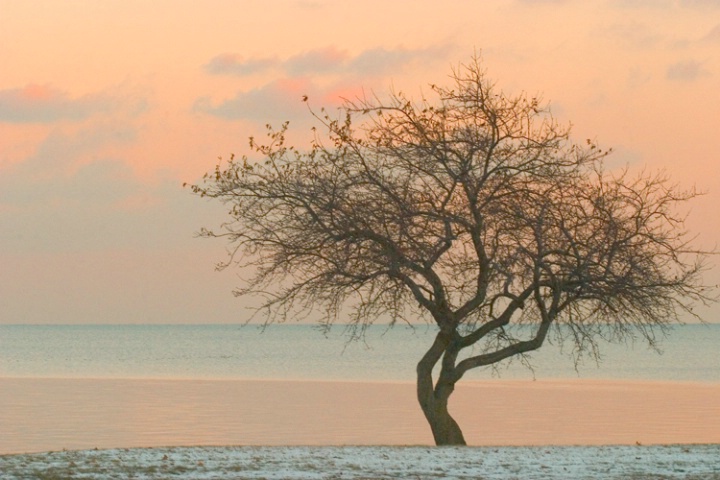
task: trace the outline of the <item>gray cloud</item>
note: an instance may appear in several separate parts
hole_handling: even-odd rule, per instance
[[[375,48],[377,49],[367,50],[351,60],[348,65],[350,70],[360,73],[374,75],[378,75],[396,72],[411,63],[430,56],[436,57],[440,49],[420,49],[416,50]]]
[[[720,24],[718,24],[705,36],[704,36],[702,40],[706,42],[715,43],[720,43]]]
[[[326,5],[322,2],[318,1],[305,0],[301,0],[296,2],[296,4],[299,8],[309,10],[316,10]]]
[[[115,204],[141,192],[144,187],[135,177],[130,167],[124,162],[118,159],[107,158],[82,166],[62,183],[62,194],[66,199],[82,202],[90,202],[98,204]]]
[[[424,65],[446,59],[451,46],[443,45],[422,49],[412,49],[398,48],[394,49],[378,48],[365,51],[355,56],[333,47],[306,51],[278,63],[278,68],[286,72],[289,77],[274,81],[252,90],[239,92],[232,98],[215,102],[210,96],[199,98],[194,105],[194,110],[228,120],[258,120],[274,122],[307,118],[307,107],[300,101],[305,95],[326,105],[335,103],[339,98],[357,88],[357,77],[379,77],[393,73],[399,73],[411,66],[422,62]],[[235,56],[227,56],[221,61],[215,61],[216,65],[224,64],[222,69],[216,67],[216,72],[248,72],[253,69],[244,61]],[[312,80],[319,75],[329,75],[334,77],[331,84],[321,87]],[[353,85],[348,85],[348,78],[353,78]],[[257,65],[264,64],[258,60]]]
[[[292,57],[285,61],[283,66],[290,75],[295,76],[317,73],[337,73],[345,70],[347,61],[349,57],[347,53],[339,50],[333,47],[322,49],[315,49]]]
[[[71,173],[39,178],[27,169],[18,169],[5,173],[0,180],[0,205],[7,204],[6,213],[0,217],[0,225],[4,234],[0,236],[0,243],[6,251],[39,250],[74,250],[81,247],[88,248],[111,242],[112,238],[106,238],[108,232],[113,231],[111,237],[122,238],[120,232],[115,231],[119,223],[117,213],[111,207],[127,197],[137,194],[141,186],[133,177],[129,167],[119,160],[105,159],[92,164],[83,166]]]
[[[79,121],[96,114],[112,113],[121,110],[125,112],[129,111],[134,114],[144,111],[147,106],[145,99],[135,96],[100,94],[88,95],[76,98],[69,97],[67,93],[48,85],[41,85],[31,84],[21,88],[0,90],[0,122],[17,123],[49,123],[61,120]]]
[[[390,73],[399,72],[405,67],[413,63],[431,59],[444,58],[450,47],[444,46],[421,49],[407,49],[403,48],[387,49],[381,47],[364,51],[352,58],[347,52],[332,47],[313,50],[292,57],[282,64],[288,75],[301,75],[331,73],[337,74],[358,73],[368,75],[382,75]]]
[[[283,121],[306,113],[306,108],[302,101],[303,95],[312,95],[317,89],[306,79],[297,79],[293,80],[279,80],[246,92],[239,92],[235,97],[216,104],[209,98],[201,98],[195,103],[194,110],[222,118],[231,120],[260,118],[270,121]]]
[[[680,5],[691,8],[720,8],[720,0],[680,0]]]
[[[275,58],[263,58],[247,59],[235,54],[222,54],[211,59],[209,63],[204,66],[205,71],[211,74],[218,75],[223,75],[244,76],[262,72],[277,66],[280,62]]]
[[[52,175],[45,174],[39,175],[26,167],[3,172],[0,182],[0,204],[13,208],[24,208],[35,205],[55,205],[67,202],[86,202],[95,206],[112,204],[123,200],[136,193],[138,185],[133,179],[132,170],[124,163],[118,159],[105,158],[80,167],[73,171]]]
[[[207,206],[197,200],[176,181],[168,179],[151,182],[141,181],[123,159],[106,157],[61,175],[39,178],[24,169],[5,170],[0,177],[0,251],[5,253],[24,252],[99,251],[108,249],[151,248],[185,244],[192,239],[194,231],[202,225],[200,212],[207,211]],[[216,219],[205,214],[206,218]]]
[[[422,49],[413,49],[397,48],[393,49],[379,48],[364,51],[353,57],[346,52],[333,47],[310,50],[281,61],[276,58],[264,58],[246,59],[239,55],[231,54],[225,54],[214,57],[204,68],[208,73],[220,75],[230,75],[243,76],[261,72],[276,68],[286,72],[289,76],[296,77],[317,74],[330,74],[339,75],[361,73],[369,75],[378,75],[401,71],[405,67],[414,62],[433,60],[445,57],[451,47],[447,45]]]
[[[534,6],[538,5],[551,4],[555,4],[559,5],[564,4],[569,2],[566,0],[516,0],[517,3],[524,5]]]
[[[610,38],[618,41],[627,47],[635,49],[652,49],[667,44],[668,40],[665,36],[656,31],[653,26],[648,25],[644,23],[635,21],[626,23],[610,25],[604,30],[604,34]]]
[[[13,190],[13,185],[3,185],[2,181],[13,177],[19,180],[19,184],[24,184],[31,181],[36,182],[56,182],[70,174],[77,168],[79,162],[84,158],[95,157],[99,149],[103,147],[112,147],[133,142],[137,137],[137,130],[123,123],[112,122],[99,124],[70,133],[55,128],[38,146],[34,154],[13,166],[0,178],[0,185],[4,186],[0,191],[0,203],[2,199],[2,194]],[[29,191],[33,195],[48,191],[50,185],[44,185],[33,192]]]
[[[126,221],[117,219],[116,208],[129,198],[139,195],[143,187],[134,177],[130,168],[122,161],[99,153],[99,147],[112,146],[132,141],[136,131],[113,124],[84,129],[78,132],[66,133],[56,130],[41,143],[33,155],[20,162],[3,169],[0,176],[0,249],[6,252],[36,250],[40,251],[73,250],[82,247],[94,248],[101,243],[107,245],[121,239],[122,235],[116,230]]]
[[[658,10],[677,7],[686,8],[715,8],[720,7],[720,0],[635,0],[612,0],[612,6],[622,8],[644,8]],[[535,0],[518,0],[524,3],[530,3]]]
[[[691,60],[684,61],[680,61],[668,67],[666,71],[666,78],[673,81],[682,81],[691,82],[703,77],[708,76],[711,74],[701,66],[703,63]]]
[[[666,9],[667,8],[672,7],[673,3],[672,0],[612,0],[612,6],[618,8],[648,8],[656,10]]]
[[[674,7],[689,8],[716,8],[720,7],[720,0],[616,0],[612,3],[618,7],[641,8],[648,8],[656,10],[665,9]],[[527,0],[527,3],[533,0]]]

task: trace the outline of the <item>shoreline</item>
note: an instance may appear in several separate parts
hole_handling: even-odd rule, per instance
[[[415,398],[414,382],[386,382],[255,379],[251,380],[226,379],[18,378],[0,377],[0,424],[5,435],[0,436],[0,454],[67,450],[204,445],[262,445],[266,446],[375,445],[432,445],[432,437]],[[720,384],[706,383],[579,379],[543,380],[488,379],[460,382],[449,404],[470,446],[565,446],[707,444],[720,444]]]
[[[325,384],[329,383],[355,385],[353,384],[384,385],[391,384],[415,386],[415,380],[379,379],[337,379],[254,377],[214,377],[144,376],[76,376],[4,375],[0,374],[0,382],[7,381],[89,381],[102,382],[106,381],[125,382],[226,382],[306,384],[311,383]],[[696,380],[670,380],[580,377],[576,378],[557,377],[531,378],[508,378],[499,377],[483,379],[462,379],[456,385],[459,389],[465,386],[478,387],[506,384],[511,385],[524,385],[535,384],[558,385],[566,384],[575,385],[584,385],[596,384],[600,386],[619,385],[685,385],[703,387],[720,387],[720,382]]]

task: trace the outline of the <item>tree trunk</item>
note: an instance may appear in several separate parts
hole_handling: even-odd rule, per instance
[[[459,426],[449,413],[448,408],[448,400],[454,389],[454,382],[450,381],[441,374],[441,379],[435,387],[433,383],[432,372],[434,366],[443,354],[449,343],[448,336],[439,332],[433,345],[419,362],[417,366],[417,397],[422,410],[431,428],[436,445],[466,445],[465,439]]]
[[[463,434],[458,424],[450,414],[447,407],[447,402],[448,398],[437,399],[429,405],[423,406],[423,412],[431,428],[436,445],[440,446],[445,445],[467,445]]]

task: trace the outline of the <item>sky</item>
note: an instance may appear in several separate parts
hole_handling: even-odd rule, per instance
[[[247,137],[261,133],[265,124],[291,120],[292,138],[300,146],[309,141],[312,123],[301,97],[307,94],[313,107],[336,106],[344,98],[395,88],[418,98],[432,84],[447,83],[451,69],[479,52],[489,75],[504,92],[542,94],[560,122],[573,124],[573,138],[582,143],[587,137],[615,150],[607,165],[636,172],[665,170],[677,184],[706,192],[689,206],[687,225],[700,248],[715,249],[720,238],[720,0],[544,0],[434,1],[214,0],[0,1],[0,323],[227,323],[244,321],[249,313],[230,291],[243,282],[236,271],[215,272],[214,264],[225,259],[224,243],[194,237],[201,226],[214,227],[224,219],[224,207],[193,196],[182,184],[195,182],[223,156],[247,153]],[[696,309],[707,321],[720,321],[720,305]],[[720,265],[705,275],[708,284],[720,284]]]

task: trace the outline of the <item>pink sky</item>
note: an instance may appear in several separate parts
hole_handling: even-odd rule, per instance
[[[0,1],[0,323],[222,323],[243,320],[247,313],[229,291],[241,281],[231,272],[215,273],[212,266],[225,255],[223,243],[194,239],[193,232],[222,220],[222,207],[199,200],[180,187],[213,167],[217,157],[245,151],[248,136],[259,132],[265,123],[290,119],[298,142],[309,138],[310,123],[300,96],[308,93],[314,106],[333,104],[339,95],[351,96],[363,90],[383,92],[391,86],[416,95],[430,83],[444,83],[451,67],[481,50],[489,74],[504,91],[542,93],[561,122],[572,121],[576,140],[591,138],[616,151],[610,160],[611,167],[629,166],[633,171],[666,169],[679,183],[709,192],[693,203],[687,226],[698,235],[698,246],[713,249],[720,238],[720,141],[720,0],[570,0],[437,1],[204,1]],[[710,321],[720,321],[720,306],[699,310]],[[706,276],[708,283],[720,284],[720,266]]]

